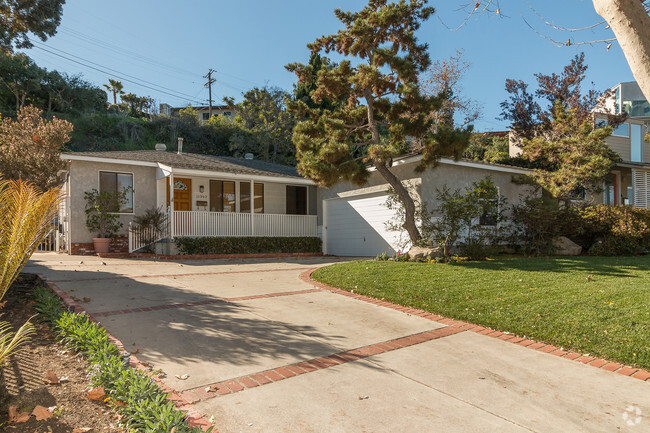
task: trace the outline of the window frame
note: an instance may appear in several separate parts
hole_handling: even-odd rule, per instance
[[[244,203],[242,190],[242,186],[247,185],[250,189],[250,181],[239,181],[239,213],[251,213],[250,205],[252,205],[254,214],[265,214],[265,187],[263,182],[253,182],[253,193],[251,194],[249,189],[248,199],[249,205],[249,209],[246,211],[243,210],[243,203]],[[262,196],[261,194],[262,201],[261,212],[255,211],[255,187],[259,185],[262,189]]]
[[[215,179],[209,179],[209,212],[232,213],[238,213],[237,198],[238,189],[237,186],[237,181],[233,180]],[[223,186],[224,182],[228,182],[233,184],[234,208],[232,211],[224,211],[224,191]],[[212,211],[212,208],[213,182],[221,182],[221,192],[220,190],[221,198],[221,210]]]
[[[102,192],[101,187],[101,173],[111,173],[117,175],[121,174],[124,175],[131,175],[131,192],[130,190],[131,195],[132,211],[130,212],[120,212],[122,211],[114,212],[110,212],[110,214],[123,215],[135,215],[135,197],[134,178],[135,180],[134,172],[121,171],[98,170],[97,181],[98,188],[97,189],[100,193]]]
[[[309,188],[304,185],[299,185],[285,184],[285,215],[309,215]],[[289,208],[288,203],[289,195],[287,194],[289,187],[296,188],[300,188],[304,188],[305,192],[305,213],[289,213]],[[296,207],[297,210],[297,206]]]

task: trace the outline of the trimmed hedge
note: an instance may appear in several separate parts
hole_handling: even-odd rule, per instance
[[[322,252],[322,242],[320,238],[316,237],[201,237],[195,238],[183,237],[175,238],[175,243],[181,254],[196,255],[227,254],[281,253],[318,253]]]

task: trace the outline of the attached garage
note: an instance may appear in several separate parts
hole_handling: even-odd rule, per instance
[[[387,195],[383,193],[359,195],[348,197],[325,200],[323,206],[323,241],[324,253],[341,256],[375,256],[383,252],[392,255],[399,249],[400,241],[400,234],[386,229],[385,222],[395,219],[395,212],[385,206]]]

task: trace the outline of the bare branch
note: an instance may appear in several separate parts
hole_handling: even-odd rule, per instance
[[[568,28],[560,27],[551,22],[547,21],[542,14],[532,7],[530,3],[528,3],[529,8],[538,16],[540,20],[544,22],[547,25],[557,30],[574,32],[587,30],[592,29],[607,22],[604,20],[590,26],[579,28]]]
[[[467,12],[465,19],[458,27],[452,28],[449,26],[438,16],[438,18],[443,25],[450,31],[457,31],[466,25],[472,16],[477,15],[481,15],[485,13],[495,13],[501,18],[506,17],[501,13],[501,9],[499,4],[499,0],[488,0],[482,5],[480,1],[465,4],[461,6],[458,10],[462,10]],[[494,4],[496,5],[496,10],[490,7]],[[471,10],[467,10],[470,8],[471,6]]]
[[[611,47],[611,43],[617,39],[615,37],[611,38],[597,40],[587,41],[578,41],[580,42],[572,41],[570,37],[567,41],[563,42],[554,39],[537,31],[522,15],[523,21],[537,34],[544,39],[548,40],[556,46],[559,47],[577,45],[593,45],[599,43],[604,43],[608,44],[607,48],[609,49]]]

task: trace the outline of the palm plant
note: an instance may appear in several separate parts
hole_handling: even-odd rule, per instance
[[[16,181],[0,181],[0,301],[3,297],[37,247],[47,235],[50,229],[50,225],[57,212],[61,197],[61,191],[57,188],[44,192],[29,182],[20,180]],[[0,367],[9,356],[17,351],[20,345],[24,343],[33,331],[32,325],[28,322],[15,333],[10,331],[9,324],[5,322],[0,322]]]
[[[113,94],[114,102],[115,105],[117,105],[117,95],[120,94],[120,95],[124,94],[123,88],[123,84],[119,81],[117,80],[109,79],[109,84],[104,84],[104,86],[107,90]]]

